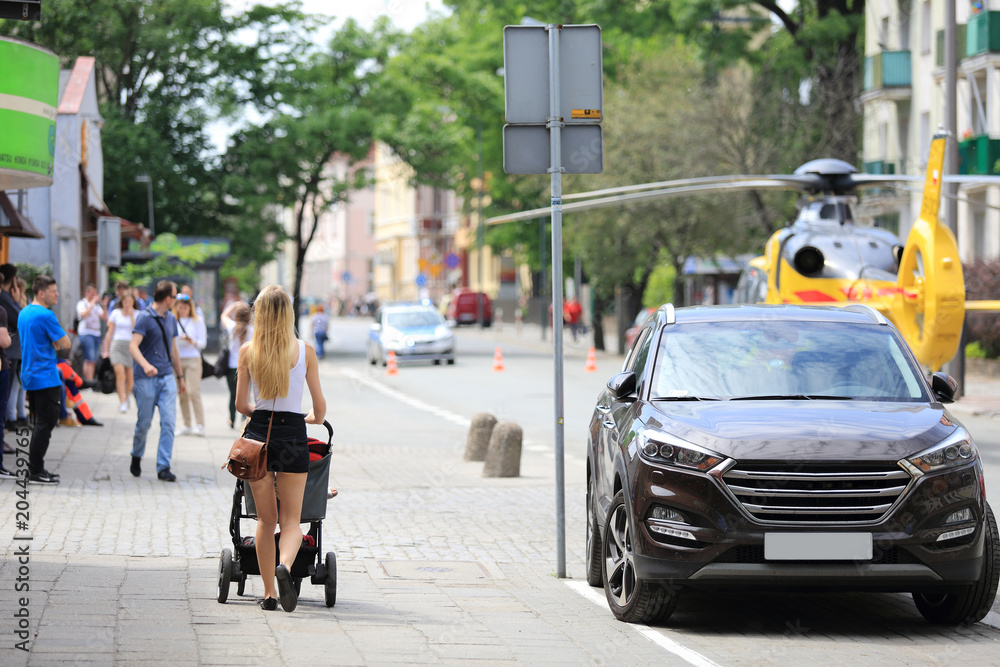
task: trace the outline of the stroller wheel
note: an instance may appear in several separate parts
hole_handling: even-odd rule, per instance
[[[217,599],[219,603],[225,603],[228,598],[230,584],[231,580],[233,563],[231,550],[227,548],[222,551],[220,556],[220,560],[218,582],[218,590]]]
[[[336,601],[337,578],[336,559],[334,552],[327,552],[325,566],[325,580],[324,585],[326,606],[331,607],[335,605]]]
[[[301,589],[302,577],[293,577],[293,585],[297,596],[301,595]]]
[[[247,576],[244,572],[239,578],[237,584],[237,596],[244,596],[245,587],[247,579]]]

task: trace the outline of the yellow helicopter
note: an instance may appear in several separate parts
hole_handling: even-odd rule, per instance
[[[1000,301],[967,301],[962,267],[954,234],[938,218],[942,180],[1000,184],[1000,177],[942,176],[947,135],[939,132],[932,140],[919,218],[911,227],[905,244],[887,230],[855,224],[852,212],[853,190],[896,182],[917,181],[921,177],[859,174],[849,162],[824,158],[807,162],[790,175],[704,177],[614,188],[564,196],[563,212],[623,204],[631,201],[735,189],[795,189],[807,193],[794,223],[774,233],[765,244],[764,254],[753,259],[740,278],[734,297],[737,302],[788,303],[822,305],[868,304],[882,313],[899,329],[920,362],[934,372],[957,353],[966,310],[1000,310]],[[551,211],[548,207],[488,219],[488,224],[536,218]]]

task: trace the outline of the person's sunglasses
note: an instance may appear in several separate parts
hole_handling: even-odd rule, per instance
[[[181,301],[188,301],[190,300],[190,296],[186,294],[180,294],[175,296],[175,298]]]

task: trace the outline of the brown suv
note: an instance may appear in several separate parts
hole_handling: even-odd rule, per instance
[[[919,612],[931,621],[951,624],[978,621],[991,609],[1000,572],[997,525],[985,499],[982,466],[972,437],[941,404],[954,400],[955,382],[939,372],[927,380],[900,335],[877,311],[867,307],[723,306],[675,309],[662,306],[644,325],[619,372],[600,395],[590,427],[587,472],[587,572],[590,585],[603,585],[614,616],[633,623],[668,618],[685,587],[763,586],[774,588],[900,591],[911,592]]]

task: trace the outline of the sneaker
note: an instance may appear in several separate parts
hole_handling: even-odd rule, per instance
[[[0,479],[11,478],[16,478],[17,474],[4,468],[5,467],[0,466]]]
[[[50,474],[44,471],[39,473],[29,474],[28,479],[28,483],[53,485],[59,483],[58,477],[54,477]]]
[[[132,456],[131,459],[130,471],[133,476],[138,477],[141,475],[141,457]]]
[[[78,422],[77,422],[75,418],[71,416],[69,416],[60,419],[58,423],[60,426],[71,427],[78,427],[82,425]]]
[[[297,596],[290,573],[285,565],[279,563],[275,570],[275,578],[278,588],[279,598],[282,608],[286,612],[290,612],[294,610],[297,604]]]
[[[176,476],[171,472],[169,468],[166,468],[158,472],[158,479],[168,482],[176,482]]]
[[[128,409],[128,402],[126,401],[121,403],[119,409],[119,413],[126,413]]]
[[[54,479],[58,482],[60,478],[59,474],[52,473],[49,471],[43,468],[43,473],[48,476]]]
[[[192,432],[193,435],[203,437],[205,436],[205,431],[203,425],[198,424],[193,427]]]
[[[192,428],[185,426],[175,429],[175,436],[190,435],[192,432]]]

